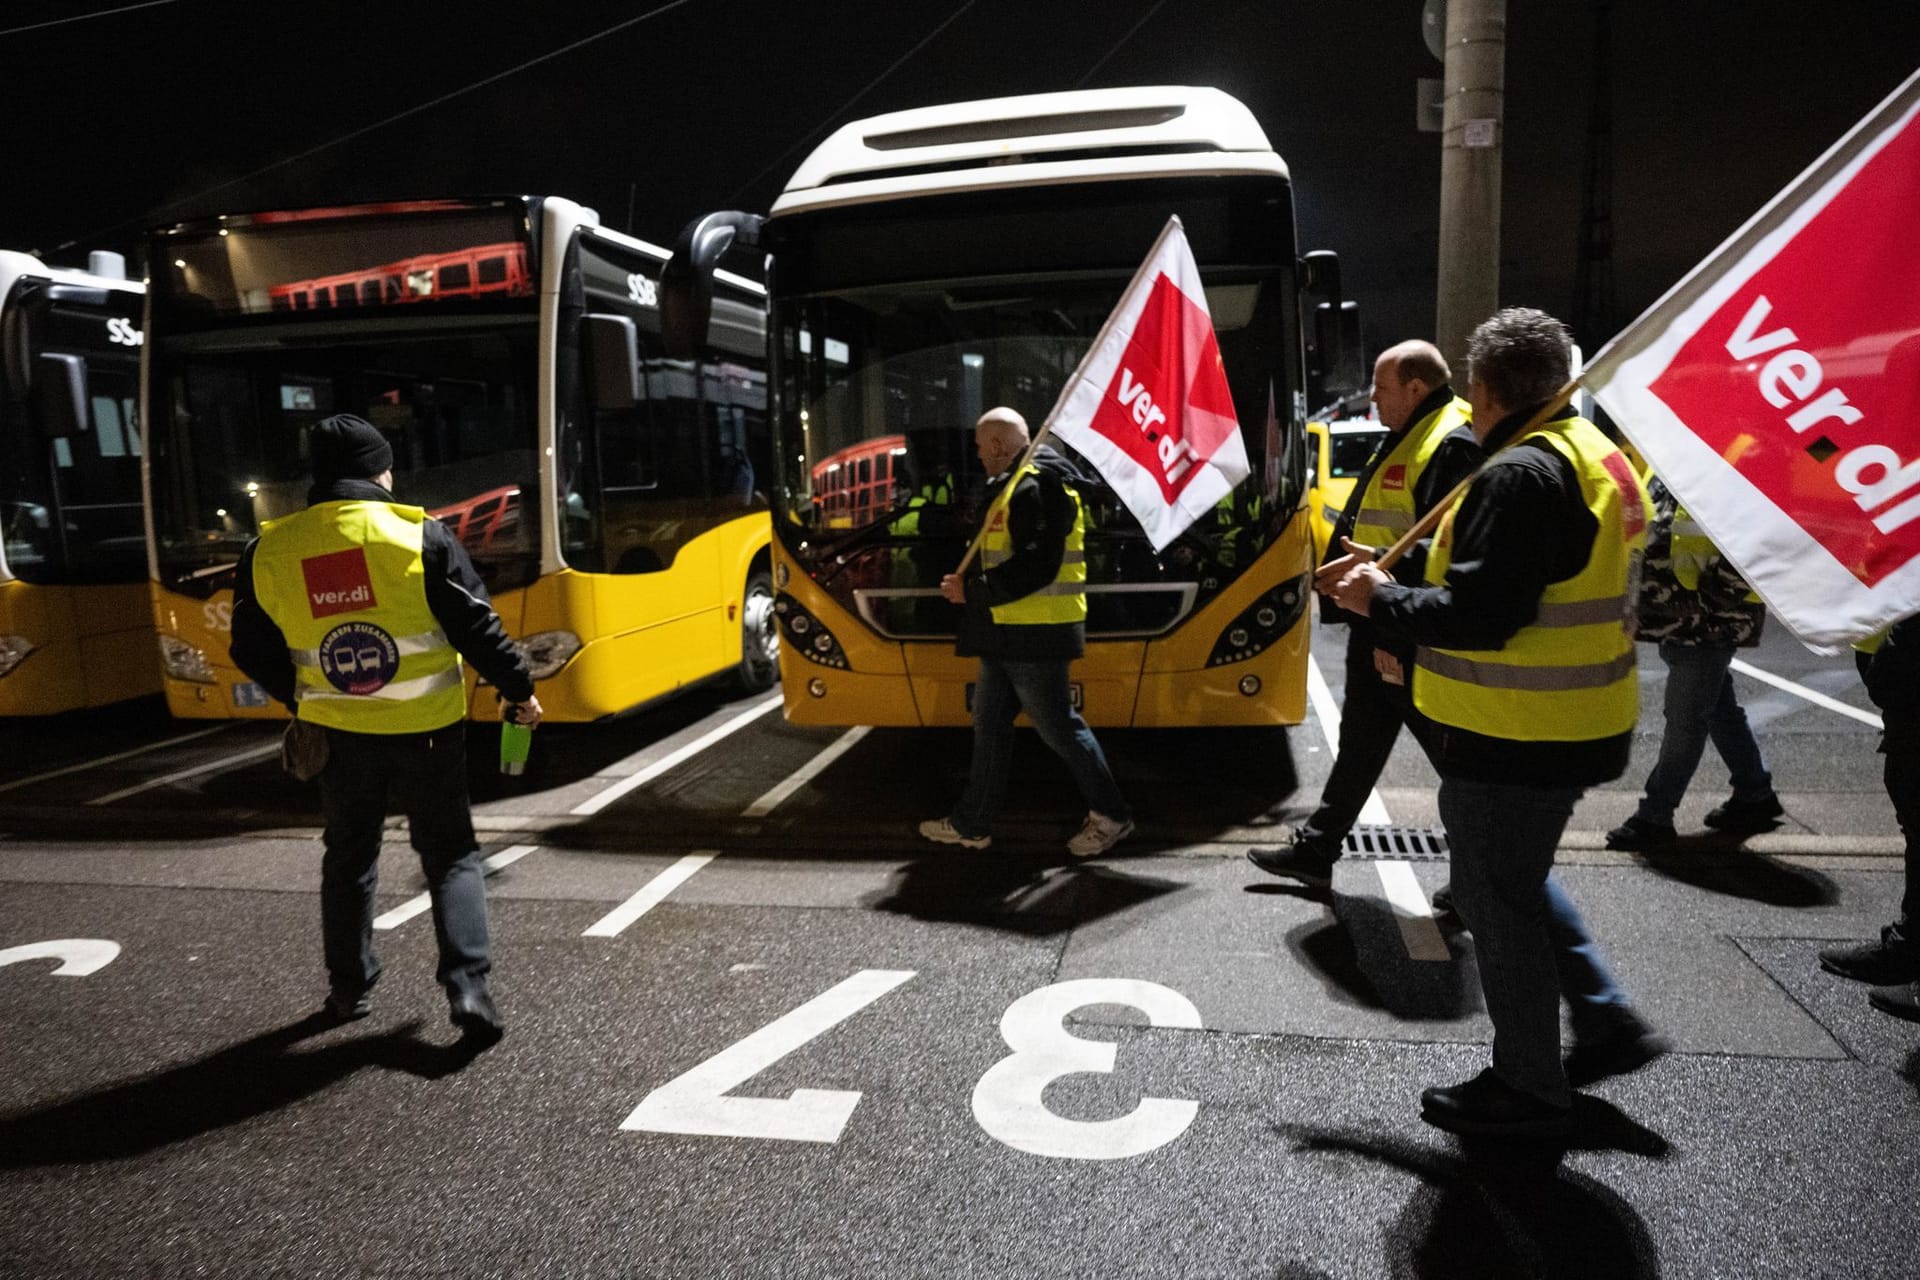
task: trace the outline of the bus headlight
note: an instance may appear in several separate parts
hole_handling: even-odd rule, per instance
[[[785,651],[793,652],[814,663],[840,669],[849,669],[849,663],[836,637],[793,597],[783,594],[776,596],[774,607],[775,615],[786,637]]]
[[[1311,575],[1302,575],[1265,592],[1227,624],[1217,641],[1208,662],[1208,666],[1217,666],[1250,659],[1272,644],[1293,627],[1305,611],[1310,593]]]
[[[0,635],[0,677],[4,677],[12,671],[36,646],[25,637],[16,635]]]
[[[533,634],[513,643],[528,666],[533,680],[542,680],[554,676],[581,650],[582,642],[576,634],[568,631],[558,630]]]
[[[211,684],[217,681],[211,666],[202,650],[172,635],[161,634],[158,638],[164,672],[169,678],[198,683]]]

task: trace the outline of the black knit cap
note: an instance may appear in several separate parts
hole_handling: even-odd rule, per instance
[[[368,479],[389,470],[394,462],[391,445],[374,425],[355,415],[337,414],[320,421],[309,432],[309,447],[313,480],[319,485],[342,479]]]

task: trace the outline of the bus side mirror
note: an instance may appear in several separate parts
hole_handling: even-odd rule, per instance
[[[660,308],[663,344],[669,357],[678,360],[693,359],[705,344],[711,314],[714,273],[728,251],[758,249],[764,219],[758,215],[733,211],[710,213],[689,223],[677,238],[672,256],[662,271]]]
[[[1314,311],[1315,334],[1321,385],[1322,399],[1335,399],[1355,393],[1367,386],[1362,370],[1360,326],[1357,302],[1342,301],[1337,303],[1319,302]]]
[[[587,315],[584,320],[587,360],[594,407],[604,412],[632,409],[642,399],[636,324],[630,317],[597,313]]]
[[[39,357],[35,388],[38,409],[37,418],[42,434],[50,438],[69,438],[86,430],[86,366],[83,358],[74,354],[42,352]]]

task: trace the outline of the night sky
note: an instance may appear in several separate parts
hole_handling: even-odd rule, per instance
[[[605,223],[665,244],[697,213],[726,206],[764,211],[809,148],[840,123],[880,112],[980,97],[1154,83],[1215,85],[1249,104],[1294,175],[1301,249],[1336,249],[1365,318],[1369,349],[1432,330],[1440,162],[1438,136],[1415,131],[1416,79],[1441,73],[1420,37],[1420,0],[787,0],[631,0],[513,5],[422,0],[181,0],[31,31],[20,28],[124,5],[131,0],[14,1],[0,7],[0,110],[6,123],[7,174],[0,182],[0,245],[75,264],[94,246],[133,250],[143,229],[196,215],[376,198],[519,192],[570,196],[598,209]],[[1613,202],[1618,322],[1629,321],[1920,65],[1920,3],[1915,0],[1613,0]],[[1509,0],[1502,300],[1571,313],[1597,0]],[[522,71],[512,68],[588,40]]]

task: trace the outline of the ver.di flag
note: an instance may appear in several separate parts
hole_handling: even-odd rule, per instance
[[[1157,552],[1227,495],[1250,471],[1199,273],[1177,216],[1167,222],[1148,257],[1056,403],[1049,430],[1086,457],[1136,517]]]
[[[1920,609],[1920,202],[1920,72],[1915,75],[1595,358],[1580,378],[1780,619],[1810,644],[1846,644]]]

